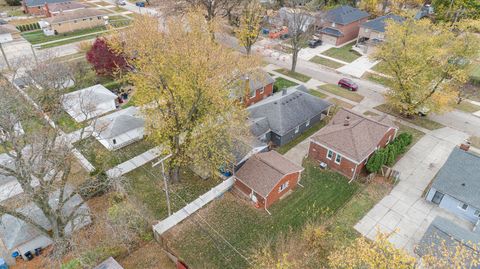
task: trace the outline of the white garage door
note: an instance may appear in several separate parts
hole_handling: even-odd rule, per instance
[[[322,38],[323,43],[327,44],[336,45],[337,38],[329,35],[324,34],[323,33]]]

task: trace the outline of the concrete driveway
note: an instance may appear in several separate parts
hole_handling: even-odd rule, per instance
[[[358,78],[362,77],[363,74],[379,62],[377,61],[373,61],[368,58],[368,56],[362,56],[352,62],[337,69],[337,71],[341,72],[345,74],[348,74],[354,77]]]
[[[368,238],[375,239],[378,230],[385,233],[392,233],[390,240],[396,247],[403,248],[414,256],[413,251],[429,225],[436,216],[442,216],[453,221],[466,228],[470,229],[474,226],[466,221],[460,220],[452,214],[425,200],[422,195],[430,182],[445,162],[453,148],[469,137],[464,133],[446,127],[427,134],[414,145],[393,168],[400,171],[400,181],[393,190],[368,212],[366,216],[355,225],[355,229]]]

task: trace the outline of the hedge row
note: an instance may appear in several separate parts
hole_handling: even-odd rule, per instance
[[[372,173],[380,170],[383,165],[392,166],[398,156],[406,152],[408,146],[412,143],[413,136],[409,133],[402,133],[396,137],[387,147],[380,149],[375,153],[373,155],[368,161],[366,167],[368,171]]]
[[[40,26],[37,21],[36,23],[27,24],[21,25],[16,26],[17,29],[22,32],[34,30],[40,29]]]

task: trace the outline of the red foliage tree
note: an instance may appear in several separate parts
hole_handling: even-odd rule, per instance
[[[89,63],[93,66],[97,74],[107,76],[112,76],[120,72],[126,71],[128,67],[127,61],[124,56],[114,51],[108,46],[108,42],[103,38],[97,38],[94,43],[90,50],[86,54],[86,58]]]

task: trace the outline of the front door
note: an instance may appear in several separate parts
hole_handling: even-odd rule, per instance
[[[437,190],[433,198],[432,197],[432,201],[433,203],[438,205],[442,201],[444,194],[438,191]]]

